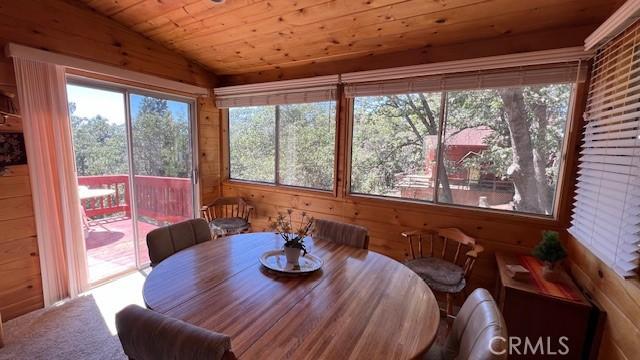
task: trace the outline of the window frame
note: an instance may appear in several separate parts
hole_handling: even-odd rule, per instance
[[[355,201],[365,199],[396,202],[400,204],[418,204],[443,209],[456,209],[479,213],[489,213],[504,216],[512,216],[519,219],[541,220],[555,225],[561,222],[568,222],[568,214],[565,214],[566,207],[562,205],[563,200],[568,200],[570,194],[566,194],[570,190],[567,177],[571,168],[575,167],[576,162],[567,158],[576,149],[570,149],[570,145],[577,136],[576,131],[576,117],[581,115],[576,115],[578,92],[584,92],[585,83],[573,82],[567,83],[571,88],[566,120],[560,154],[560,169],[554,193],[553,213],[549,215],[478,207],[474,206],[438,202],[438,195],[440,182],[438,173],[442,159],[444,127],[446,124],[448,100],[448,93],[453,91],[441,90],[441,104],[438,123],[438,149],[433,200],[425,200],[352,192],[352,174],[353,148],[354,106],[356,97],[347,99],[347,133],[345,144],[347,149],[345,163],[346,161],[345,174],[346,194],[345,198]],[[476,91],[485,89],[472,89]]]
[[[331,189],[321,189],[309,187],[285,184],[281,183],[280,178],[280,153],[279,149],[280,141],[280,116],[279,105],[296,105],[294,104],[264,105],[262,106],[275,106],[275,149],[274,182],[238,179],[231,177],[231,158],[229,122],[230,121],[229,108],[221,110],[223,127],[222,132],[226,133],[222,135],[221,150],[224,166],[224,177],[223,182],[243,184],[250,184],[287,189],[298,191],[331,195],[337,198],[338,190],[338,156],[339,127],[341,103],[340,98],[342,92],[338,91],[338,97],[333,100],[327,100],[335,102],[334,121],[334,141],[333,180]],[[319,102],[311,102],[312,105]]]

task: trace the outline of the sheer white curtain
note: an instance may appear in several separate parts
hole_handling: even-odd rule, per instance
[[[15,57],[13,59],[18,88],[35,214],[45,306],[67,297],[73,297],[86,289],[87,283],[86,257],[73,149],[71,127],[67,109],[66,84],[64,68],[56,65]]]

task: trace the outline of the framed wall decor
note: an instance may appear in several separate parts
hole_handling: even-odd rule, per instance
[[[13,165],[19,165],[27,163],[26,153],[23,133],[15,132],[5,132],[7,133],[0,132],[0,168]]]

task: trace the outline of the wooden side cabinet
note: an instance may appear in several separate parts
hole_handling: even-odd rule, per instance
[[[594,352],[598,350],[593,348],[593,333],[594,323],[600,317],[596,313],[597,309],[588,301],[577,287],[568,274],[562,272],[561,279],[580,299],[575,301],[543,294],[539,291],[533,279],[517,281],[506,274],[506,264],[520,264],[517,256],[502,254],[495,254],[499,271],[496,293],[498,303],[506,322],[510,346],[509,359],[532,359],[560,357],[564,359],[589,359]]]

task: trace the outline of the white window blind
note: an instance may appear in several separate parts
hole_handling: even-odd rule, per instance
[[[488,70],[426,76],[402,79],[357,83],[346,83],[344,92],[346,97],[371,96],[379,96],[422,92],[445,91],[498,88],[555,83],[572,83],[586,80],[586,67],[579,67],[579,61],[566,63],[549,65],[542,67],[519,67],[496,70]]]
[[[339,79],[339,75],[333,75],[304,79],[272,82],[255,84],[224,87],[214,89],[217,107],[221,108],[274,105],[304,103],[318,102],[336,100],[337,92],[337,86]]]
[[[570,233],[617,273],[624,277],[634,276],[638,266],[640,235],[640,51],[640,41],[639,26],[634,26],[599,49],[594,62],[585,119],[586,123],[581,151],[576,194]]]

